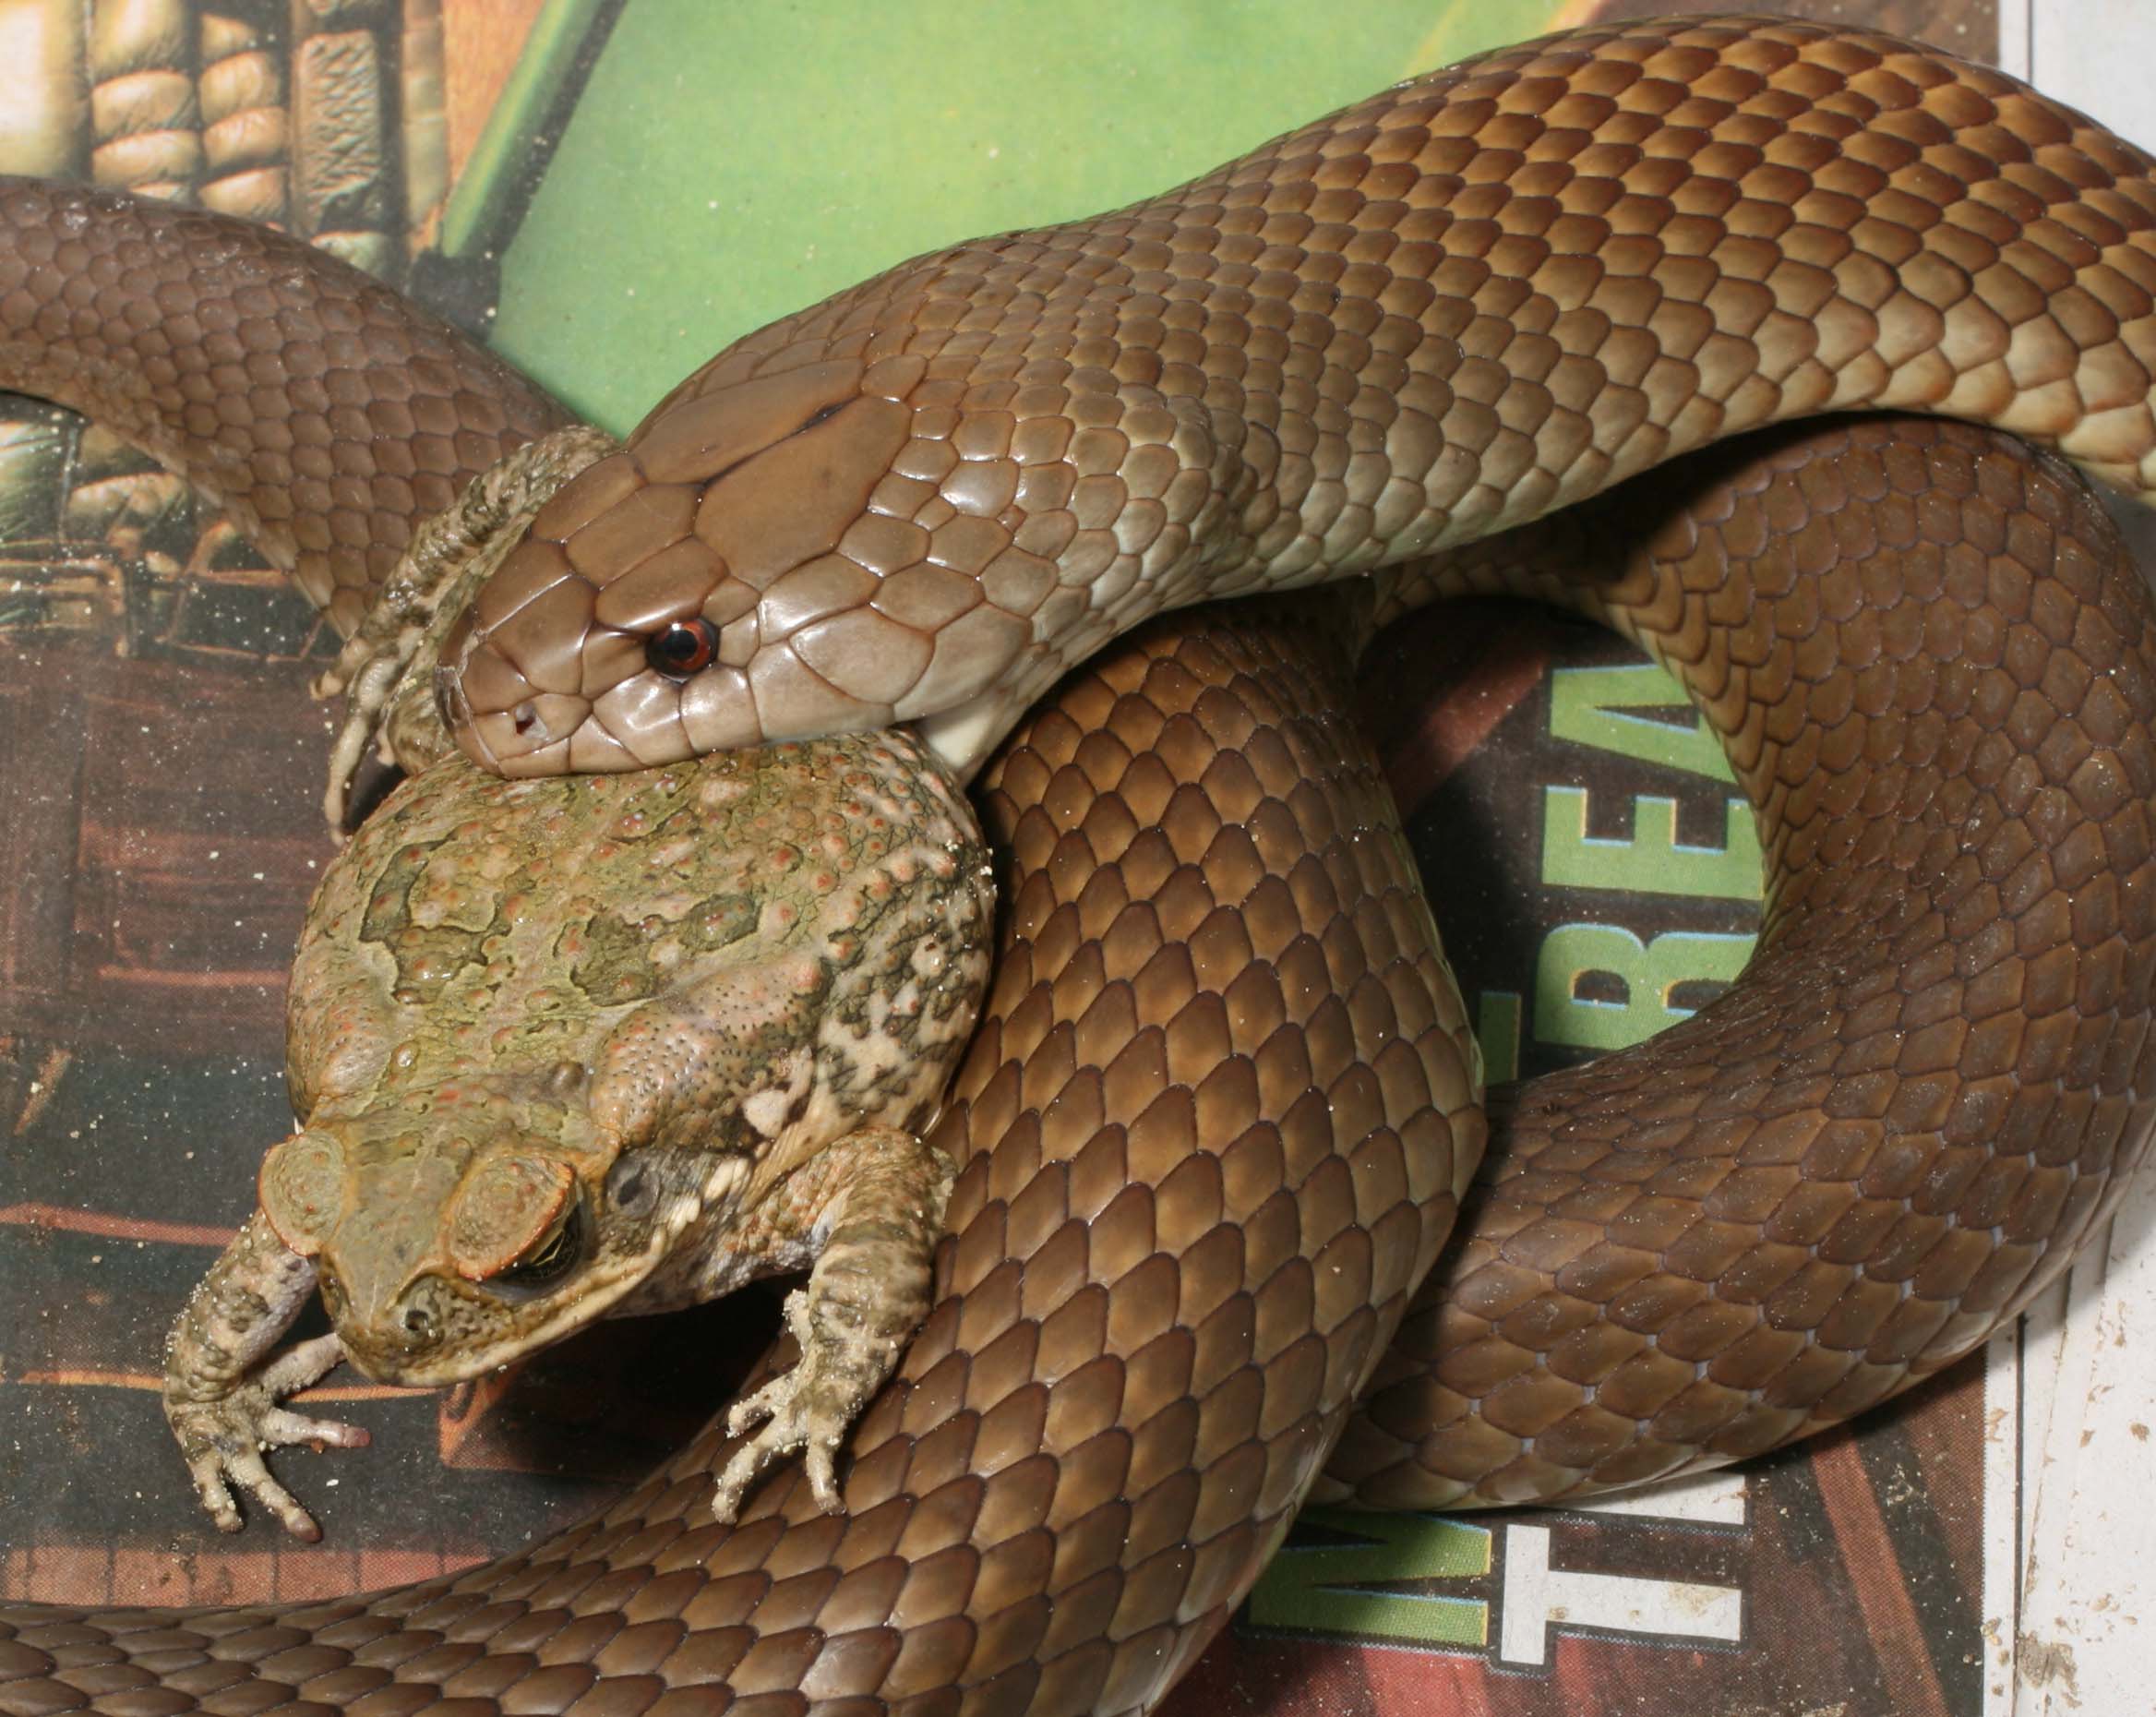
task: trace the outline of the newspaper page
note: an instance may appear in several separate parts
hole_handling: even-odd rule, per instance
[[[615,1495],[720,1406],[773,1315],[768,1297],[575,1339],[502,1378],[434,1396],[377,1388],[341,1373],[309,1397],[369,1424],[365,1454],[279,1458],[328,1528],[322,1545],[216,1535],[196,1510],[159,1411],[158,1357],[173,1313],[249,1207],[259,1154],[290,1129],[281,1064],[283,966],[328,846],[317,810],[329,719],[304,689],[334,641],[210,506],[110,434],[36,402],[0,401],[0,1600],[165,1604],[306,1598],[429,1578],[530,1541]],[[482,335],[577,407],[619,430],[727,339],[939,242],[1128,202],[1414,71],[1564,26],[1671,10],[1629,0],[1386,0],[1346,9],[1290,0],[1022,0],[974,9],[855,0],[0,0],[0,172],[74,177],[281,224],[373,270]],[[2156,1186],[2146,1174],[2074,1272],[1988,1351],[1836,1434],[1741,1469],[1582,1507],[1452,1516],[1311,1511],[1169,1709],[1338,1717],[1442,1711],[1504,1717],[2135,1717],[2153,1712],[2156,1451]],[[1704,1003],[1743,966],[1759,914],[1757,837],[1718,751],[1662,672],[1611,636],[1519,606],[1476,605],[1419,616],[1381,641],[1370,708],[1494,1079],[1526,1075],[1632,1042]],[[1884,28],[1996,63],[2156,147],[2156,6],[2143,0],[1754,0],[1748,8]]]

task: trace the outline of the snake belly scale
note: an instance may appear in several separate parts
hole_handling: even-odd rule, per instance
[[[1297,342],[1344,274],[1297,243],[1234,265],[1284,277],[1241,336],[1249,428],[1225,462],[1200,438],[1170,405],[1174,342],[1070,350],[1131,398],[1036,462],[1023,458],[946,496],[920,426],[960,435],[962,405],[926,397],[897,436],[868,352],[892,303],[935,334],[909,390],[998,354],[904,270],[715,359],[534,533],[519,600],[482,598],[449,703],[536,758],[518,705],[556,695],[553,764],[623,762],[617,712],[647,706],[683,747],[743,717],[716,693],[679,690],[553,692],[543,681],[589,647],[641,676],[641,627],[737,605],[725,670],[753,689],[784,607],[704,539],[703,486],[892,443],[861,496],[908,497],[917,560],[855,570],[896,581],[916,566],[1038,602],[959,652],[946,732],[975,751],[1079,653],[1098,651],[1020,726],[980,781],[1006,907],[991,995],[937,1140],[961,1166],[929,1320],[856,1434],[838,1518],[784,1471],[725,1528],[705,1507],[727,1441],[713,1430],[593,1522],[481,1569],[374,1599],[192,1615],[0,1609],[0,1711],[447,1711],[1117,1712],[1150,1709],[1228,1615],[1311,1488],[1379,1501],[1528,1498],[1735,1456],[1857,1410],[1970,1347],[2061,1264],[2149,1140],[2155,663],[2149,599],[2100,510],[2061,464],[1984,430],[1892,420],[1799,428],[1666,466],[1599,506],[1402,572],[1385,600],[1494,588],[1553,596],[1638,637],[1688,683],[1760,809],[1771,882],[1761,954],[1738,987],[1676,1033],[1510,1099],[1481,1181],[1471,1049],[1370,753],[1341,714],[1343,657],[1307,617],[1244,602],[1108,637],[1168,603],[1394,560],[1505,525],[1743,426],[1855,403],[1933,409],[2030,433],[2132,486],[2150,480],[2150,184],[2145,157],[2004,80],[1878,38],[1764,22],[1582,32],[1381,97],[1467,145],[1455,212],[1538,180],[1507,89],[1541,114],[1601,113],[1611,66],[1681,67],[1658,119],[1698,140],[1617,161],[1593,252],[1628,255],[1627,197],[1676,208],[1684,263],[1628,290],[1634,383],[1581,396],[1575,459],[1550,470],[1539,437],[1581,376],[1555,322],[1486,355],[1465,299],[1422,294],[1471,470],[1439,435],[1411,481],[1428,506],[1358,497],[1358,435],[1406,448],[1427,432],[1347,410]],[[220,494],[350,627],[420,517],[557,414],[526,388],[329,261],[206,217],[11,184],[0,276],[0,344],[11,378],[124,426]],[[1874,304],[1793,319],[1774,295],[1829,267],[1756,217],[1730,163],[1777,171],[1775,137],[1823,138],[1823,231],[1906,246]],[[941,551],[943,527],[987,544],[1024,492],[1072,526],[1039,571]],[[1222,186],[1294,184],[1302,237],[1324,187],[1285,170],[1363,125],[1350,118],[1224,170]],[[1492,321],[1532,306],[1536,246],[1477,214]],[[1144,210],[1070,229],[1074,277],[1120,292]],[[607,589],[689,541],[633,626],[593,628]],[[915,687],[868,698],[840,678],[804,721],[847,725],[897,712]],[[1137,597],[1151,546],[1179,530],[1183,583]],[[766,359],[813,337],[819,374],[755,389]],[[601,515],[660,479],[698,493],[642,507],[643,535]],[[1464,1192],[1469,1219],[1418,1298]],[[1384,318],[1339,349],[1385,355]],[[998,318],[1036,310],[988,282]]]

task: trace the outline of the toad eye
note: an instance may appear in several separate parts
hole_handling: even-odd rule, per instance
[[[490,1279],[489,1285],[521,1295],[543,1292],[567,1277],[582,1261],[587,1235],[582,1199],[573,1197],[560,1218],[524,1252]]]
[[[701,671],[715,660],[718,645],[718,630],[709,620],[698,616],[674,622],[650,639],[645,651],[648,666],[653,670],[671,678],[684,678]]]

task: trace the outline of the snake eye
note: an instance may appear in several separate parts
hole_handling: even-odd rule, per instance
[[[718,644],[718,631],[710,621],[699,616],[672,623],[650,639],[645,649],[648,665],[656,672],[673,678],[684,678],[702,670],[715,659]]]

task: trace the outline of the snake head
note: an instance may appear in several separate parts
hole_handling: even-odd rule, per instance
[[[920,358],[826,359],[749,376],[724,355],[663,402],[618,451],[592,464],[553,496],[478,593],[443,647],[436,689],[445,723],[474,762],[506,776],[620,771],[776,740],[864,729],[934,714],[971,699],[1030,647],[1034,627],[1012,607],[1037,602],[1053,582],[1052,566],[1012,546],[1017,464],[1004,452],[968,467],[964,414],[919,412],[906,398],[926,370]]]

